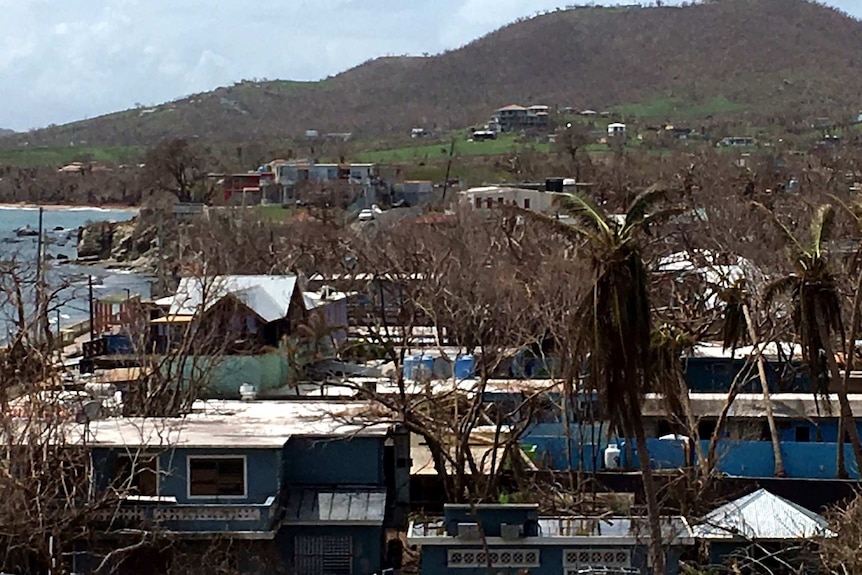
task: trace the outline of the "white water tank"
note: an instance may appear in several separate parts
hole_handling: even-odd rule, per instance
[[[254,401],[257,397],[257,390],[255,386],[251,384],[247,383],[243,383],[239,389],[240,396],[242,401]]]
[[[620,462],[621,451],[617,444],[609,444],[604,452],[604,465],[605,469],[619,469],[621,465]]]

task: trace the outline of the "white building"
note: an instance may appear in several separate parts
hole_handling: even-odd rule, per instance
[[[626,124],[620,123],[610,123],[607,128],[607,133],[609,137],[625,137],[627,130]]]
[[[486,210],[509,205],[514,205],[524,209],[545,213],[550,213],[554,211],[554,200],[558,194],[538,190],[512,187],[496,186],[473,187],[460,193],[462,201],[477,209]]]

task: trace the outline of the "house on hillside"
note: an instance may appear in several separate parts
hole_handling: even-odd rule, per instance
[[[636,574],[648,572],[649,535],[645,517],[568,517],[540,516],[536,504],[499,504],[458,505],[446,504],[443,517],[433,517],[411,523],[408,533],[408,542],[419,547],[421,554],[420,572],[424,575],[441,575],[454,572],[475,575],[491,572],[528,573],[539,575],[575,575],[583,573]],[[673,516],[662,519],[666,552],[666,574],[675,575],[679,572],[679,559],[682,551],[694,544],[691,528],[683,517]]]
[[[496,110],[492,122],[495,126],[499,126],[499,131],[504,132],[512,132],[525,129],[536,128],[543,128],[549,126],[549,107],[542,105],[533,105],[528,107],[512,104]]]
[[[207,174],[207,180],[210,197],[219,204],[238,206],[250,206],[260,204],[272,190],[266,190],[276,181],[273,172],[261,171],[254,172],[231,174]]]
[[[319,575],[323,573],[368,574],[399,565],[400,554],[387,554],[386,530],[404,524],[409,496],[409,437],[396,426],[362,419],[369,406],[363,403],[304,401],[197,401],[189,415],[181,419],[112,417],[91,422],[86,431],[94,472],[96,494],[115,488],[121,500],[101,512],[101,520],[133,541],[143,533],[185,541],[221,539],[236,543],[231,549],[241,570],[250,573],[293,573],[297,575]],[[114,572],[122,574],[127,565],[151,565],[150,573],[164,572],[159,567],[162,553],[144,544]],[[87,553],[76,555],[76,572],[87,572]]]
[[[293,160],[289,161],[277,160],[269,164],[274,174],[275,182],[281,188],[283,204],[300,199],[301,192],[326,191],[341,191],[346,195],[344,208],[360,197],[367,206],[377,202],[375,190],[379,180],[377,165],[372,163],[319,163],[313,160]]]
[[[473,188],[460,192],[461,201],[477,210],[489,210],[505,206],[517,206],[524,209],[545,213],[552,213],[554,206],[555,193],[542,190],[501,186],[484,186]]]

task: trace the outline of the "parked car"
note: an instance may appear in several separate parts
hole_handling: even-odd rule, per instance
[[[374,219],[375,217],[374,211],[366,208],[360,211],[358,215],[358,221],[369,221]]]

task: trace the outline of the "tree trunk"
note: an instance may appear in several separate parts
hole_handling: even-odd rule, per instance
[[[862,472],[862,447],[857,427],[848,398],[833,351],[822,313],[818,307],[816,311],[817,327],[824,350],[830,374],[830,380],[836,384],[840,408],[839,425],[839,439],[843,437],[845,429],[849,436],[855,459],[858,472]],[[839,478],[846,477],[846,471],[843,466],[837,470]],[[841,446],[842,451],[840,455],[843,460],[843,446]]]
[[[775,464],[774,473],[775,477],[785,477],[786,473],[784,467],[779,437],[772,406],[765,369],[765,364],[762,352],[759,348],[757,334],[750,310],[747,304],[743,304],[742,308],[751,342],[754,348],[757,349],[757,365],[759,377],[762,389],[764,406],[766,412],[774,455],[774,460]]]
[[[855,355],[855,343],[858,329],[860,304],[862,301],[862,272],[857,277],[854,293],[851,316],[849,338],[848,337],[849,344],[845,350],[845,370],[840,385],[840,390],[846,397],[850,374],[852,372]],[[838,435],[837,464],[837,470],[841,471],[845,470],[844,462],[843,439],[843,432]],[[843,426],[846,424],[842,413],[840,417],[839,426],[839,430],[843,430]]]
[[[665,575],[665,559],[661,527],[661,510],[659,506],[657,492],[652,472],[643,424],[639,407],[635,406],[631,410],[632,427],[635,434],[639,463],[641,470],[648,517],[650,540],[650,551],[653,567],[652,571],[654,575]]]

